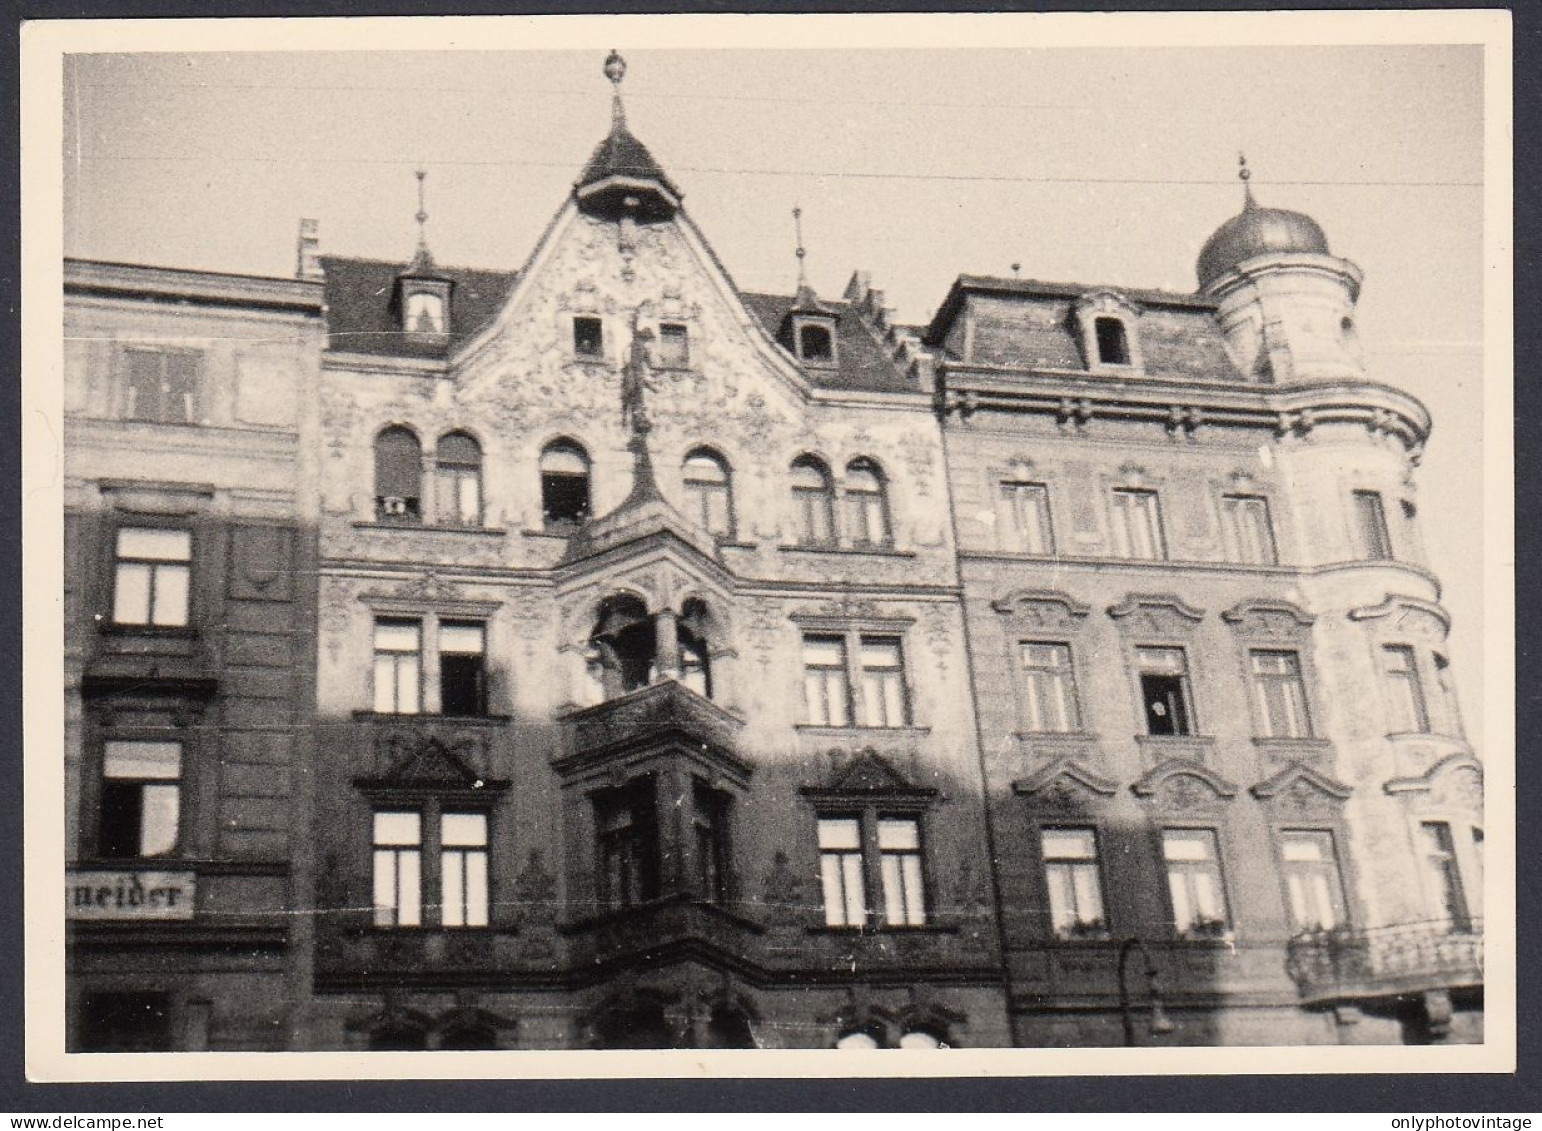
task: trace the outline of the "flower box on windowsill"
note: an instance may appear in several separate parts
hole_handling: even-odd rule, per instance
[[[1110,939],[1110,931],[1106,922],[1101,919],[1074,922],[1059,929],[1056,934],[1058,938],[1068,941],[1102,941]]]
[[[1180,932],[1180,937],[1187,941],[1228,943],[1233,940],[1234,934],[1231,928],[1223,919],[1200,919],[1194,921]]]

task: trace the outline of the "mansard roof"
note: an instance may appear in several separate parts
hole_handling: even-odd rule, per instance
[[[450,280],[449,336],[403,334],[394,304],[397,282],[404,269],[402,263],[359,258],[323,256],[324,277],[325,313],[331,351],[423,358],[440,358],[448,355],[493,320],[517,278],[517,273],[453,267],[434,267],[434,277]]]
[[[970,363],[1028,369],[1086,369],[1086,365],[1072,309],[1084,295],[1107,292],[1120,296],[1142,312],[1138,324],[1144,375],[1154,378],[1244,382],[1228,355],[1216,318],[1216,302],[1198,295],[1158,290],[961,275],[923,333],[922,341],[932,347],[944,345],[954,322],[971,295],[1000,305],[1004,317],[976,320]]]
[[[841,391],[916,392],[920,388],[890,356],[872,330],[864,322],[853,305],[846,302],[820,299],[824,312],[836,316],[835,329],[838,365],[833,368],[809,366],[804,370],[810,383],[817,387]],[[741,292],[740,298],[773,338],[777,336],[789,312],[793,309],[797,296]]]

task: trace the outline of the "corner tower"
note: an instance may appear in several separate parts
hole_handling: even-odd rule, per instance
[[[1251,380],[1263,384],[1359,377],[1363,373],[1353,317],[1363,274],[1354,263],[1331,254],[1324,230],[1310,216],[1291,210],[1259,206],[1251,191],[1246,158],[1239,158],[1239,175],[1244,187],[1244,209],[1221,225],[1210,237],[1199,254],[1196,266],[1200,294],[1218,303],[1217,318],[1235,364]]]

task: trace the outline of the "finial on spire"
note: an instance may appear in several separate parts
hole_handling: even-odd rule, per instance
[[[1250,186],[1251,173],[1245,154],[1239,151],[1238,160],[1238,177],[1244,188],[1244,209],[1253,209],[1256,205]]]
[[[431,269],[434,265],[426,237],[426,223],[428,216],[426,209],[425,184],[427,174],[426,170],[419,168],[416,172],[418,199],[418,206],[415,218],[419,230],[417,247],[412,266],[415,270]]]
[[[1020,262],[1014,262],[1010,265],[1014,278],[1018,278],[1020,274],[1021,266]]]
[[[627,69],[626,60],[613,48],[605,61],[603,69],[605,75],[613,86],[612,114],[613,128],[625,128],[625,113],[620,90]]]
[[[798,263],[798,285],[801,290],[806,285],[805,265],[806,251],[803,242],[803,236],[801,226],[802,207],[795,204],[792,213],[795,223],[796,245],[795,255]]]

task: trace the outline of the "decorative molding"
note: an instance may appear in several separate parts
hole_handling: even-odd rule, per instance
[[[1189,759],[1171,759],[1155,767],[1131,786],[1132,792],[1144,799],[1157,798],[1178,809],[1203,808],[1235,797],[1239,788],[1199,762]]]
[[[1189,605],[1176,595],[1171,593],[1143,594],[1131,593],[1121,603],[1108,607],[1107,614],[1116,621],[1121,631],[1127,634],[1152,632],[1170,636],[1186,634],[1204,618],[1204,610]]]
[[[994,611],[1027,627],[1069,630],[1090,614],[1090,606],[1061,591],[1045,589],[1024,589],[1011,592],[991,605]]]
[[[1364,606],[1352,609],[1347,614],[1352,621],[1378,620],[1390,617],[1401,608],[1403,614],[1390,624],[1389,631],[1439,641],[1448,635],[1451,625],[1449,614],[1436,602],[1409,596],[1388,594],[1382,602],[1373,606]],[[1431,620],[1439,629],[1432,628]]]
[[[1221,613],[1221,619],[1233,627],[1241,637],[1262,639],[1296,639],[1305,635],[1315,621],[1314,617],[1288,601],[1266,598],[1253,598],[1242,601]]]
[[[1296,809],[1312,808],[1312,795],[1339,803],[1347,800],[1353,793],[1353,787],[1340,782],[1300,762],[1295,762],[1249,788],[1249,792],[1261,801],[1277,801]]]
[[[1106,797],[1115,795],[1119,784],[1098,774],[1071,757],[1062,757],[1035,772],[1028,777],[1011,783],[1014,793],[1045,804],[1049,808],[1061,809],[1079,806],[1087,800],[1088,794]]]

